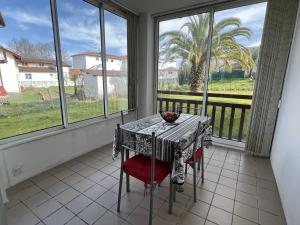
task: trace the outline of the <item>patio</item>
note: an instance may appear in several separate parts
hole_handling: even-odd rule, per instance
[[[131,192],[126,193],[125,189],[122,195],[121,214],[116,213],[120,159],[112,162],[111,155],[112,149],[111,144],[74,159],[8,189],[8,196],[10,200],[7,213],[9,225],[42,225],[75,224],[79,225],[90,224],[109,225],[120,224],[147,224],[149,201],[149,193],[144,197],[142,182],[131,178]],[[168,215],[168,182],[164,182],[155,192],[154,209],[154,219],[153,224],[162,225],[204,224],[209,225],[217,224],[222,225],[286,225],[274,177],[269,160],[248,156],[243,152],[212,146],[206,150],[205,163],[205,183],[197,183],[198,199],[197,203],[192,202],[192,177],[191,170],[188,171],[184,192],[177,194],[173,215]],[[201,180],[198,176],[197,181]]]

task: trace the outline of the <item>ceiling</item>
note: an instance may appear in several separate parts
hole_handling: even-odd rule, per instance
[[[206,2],[212,1],[214,0],[115,0],[118,2],[124,5],[130,9],[138,13],[152,13],[150,14],[157,13],[187,7]]]

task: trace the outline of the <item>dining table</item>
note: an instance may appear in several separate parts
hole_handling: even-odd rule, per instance
[[[120,146],[126,146],[131,149],[133,149],[137,153],[147,155],[151,155],[152,151],[152,133],[155,132],[156,148],[156,159],[171,162],[172,164],[172,169],[171,178],[173,183],[177,186],[176,190],[181,193],[184,189],[184,163],[193,153],[193,144],[196,139],[196,133],[199,122],[202,130],[201,135],[198,139],[197,147],[209,147],[212,143],[212,129],[209,117],[189,114],[181,113],[180,117],[173,123],[168,123],[162,118],[160,114],[156,114],[149,116],[121,125],[119,130],[115,129],[115,138],[113,148],[112,158],[116,159],[120,151]]]

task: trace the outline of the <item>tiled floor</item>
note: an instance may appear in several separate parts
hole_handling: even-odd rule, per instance
[[[123,189],[121,208],[121,212],[117,213],[116,208],[118,188],[119,168],[120,161],[111,161],[111,146],[107,146],[68,162],[22,183],[8,190],[10,201],[8,205],[8,219],[9,225],[33,225],[37,224],[58,225],[64,224],[73,225],[95,224],[100,225],[128,224],[141,225],[148,223],[149,194],[144,197],[143,183],[131,178],[131,192],[127,193]],[[240,152],[217,147],[210,147],[205,154],[205,181],[202,185],[198,176],[197,195],[198,200],[195,204],[192,199],[192,181],[191,170],[186,178],[185,191],[177,194],[172,216],[168,214],[168,178],[156,191],[154,206],[154,224],[161,225],[182,225],[186,224],[191,225],[254,225],[258,224],[265,225],[284,225],[285,221],[269,160],[251,157]]]

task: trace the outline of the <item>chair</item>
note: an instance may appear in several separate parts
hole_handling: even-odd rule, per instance
[[[126,115],[130,112],[136,111],[136,109],[134,108],[132,109],[125,109],[120,111],[121,115],[121,124],[124,125],[125,123],[125,115]]]
[[[200,162],[201,164],[201,172],[202,184],[204,181],[204,152],[203,139],[203,135],[206,129],[209,125],[209,121],[208,121],[204,123],[199,122],[198,125],[197,129],[193,146],[192,154],[185,162],[185,174],[187,174],[187,165],[189,164],[193,169],[193,180],[194,198],[194,202],[198,201],[197,200],[196,191],[196,164],[198,161],[198,170],[200,170]],[[202,135],[200,142],[201,140],[201,145],[198,149],[197,147],[200,135],[201,137]]]
[[[125,109],[127,110],[122,110],[120,111],[121,115],[121,124],[124,125],[125,123],[125,115],[129,113],[130,112],[137,110],[135,109]],[[129,184],[130,180],[129,175],[126,174],[126,188],[127,192],[130,192],[130,186]],[[129,158],[129,150],[126,150],[125,156],[127,161]],[[135,154],[136,156],[136,153]]]
[[[126,159],[124,163],[124,149],[127,151],[131,150],[133,151],[135,150],[128,147],[119,143],[116,145],[121,148],[121,159],[120,178],[119,185],[118,202],[117,211],[120,212],[121,196],[122,191],[123,173],[124,171],[126,174],[126,179],[127,193],[129,190],[129,176],[132,176],[139,180],[144,181],[145,189],[149,183],[150,185],[150,200],[149,221],[149,225],[153,224],[152,223],[153,207],[153,201],[155,185],[161,183],[171,172],[171,166],[169,162],[165,162],[156,160],[156,142],[155,133],[152,133],[151,143],[152,145],[152,151],[151,156],[147,155],[139,154],[127,159]],[[118,136],[118,143],[120,138],[120,124],[117,125],[118,133],[117,131]],[[170,178],[170,200],[172,195],[172,187],[173,185]],[[171,212],[171,207],[168,211]]]

